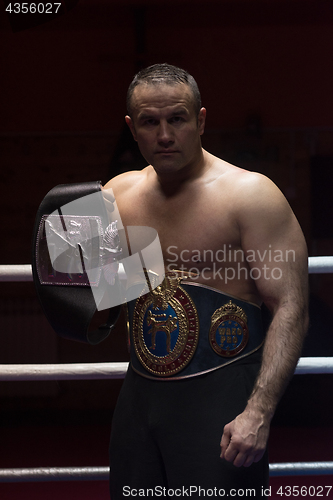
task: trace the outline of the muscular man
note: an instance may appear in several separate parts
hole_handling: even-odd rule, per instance
[[[144,370],[129,368],[115,411],[110,449],[111,463],[111,497],[115,500],[139,493],[139,489],[162,487],[177,489],[195,487],[230,490],[253,488],[259,498],[268,481],[268,466],[266,450],[270,424],[278,402],[296,366],[307,327],[307,251],[302,231],[288,203],[277,187],[263,175],[238,168],[210,154],[202,148],[201,139],[205,127],[206,109],[201,107],[200,96],[195,80],[183,70],[167,65],[155,65],[137,74],[129,88],[127,123],[148,165],[141,171],[132,171],[118,176],[106,184],[105,188],[112,188],[124,226],[149,226],[157,229],[163,252],[166,271],[187,270],[193,285],[187,288],[199,293],[211,293],[219,298],[221,307],[229,299],[244,308],[248,305],[255,313],[263,302],[271,312],[272,319],[262,348],[260,344],[248,354],[220,351],[221,366],[210,368],[208,359],[199,360],[197,351],[187,366],[202,362],[204,367],[182,378],[182,370],[164,379]],[[211,325],[199,324],[199,337],[207,335]],[[220,326],[217,333],[224,338],[228,329]],[[237,339],[236,330],[230,327],[230,337]],[[249,338],[255,337],[256,332],[249,330]],[[209,299],[205,298],[203,307],[209,306]]]

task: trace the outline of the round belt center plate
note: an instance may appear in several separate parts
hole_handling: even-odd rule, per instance
[[[199,325],[197,311],[193,301],[183,288],[179,286],[180,279],[166,277],[162,284],[156,288],[150,293],[137,299],[134,310],[133,319],[133,342],[137,357],[147,371],[161,377],[176,374],[186,366],[192,358],[197,346],[199,334]]]
[[[211,346],[216,353],[223,357],[233,357],[240,353],[247,346],[249,335],[247,324],[247,317],[243,309],[230,301],[226,304],[214,312],[212,317],[209,338]]]

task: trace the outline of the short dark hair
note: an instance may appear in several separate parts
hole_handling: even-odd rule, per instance
[[[194,99],[194,105],[196,114],[198,115],[201,108],[201,98],[198,86],[194,78],[185,70],[175,66],[165,63],[161,64],[155,64],[141,70],[135,75],[128,89],[127,96],[127,111],[130,116],[132,111],[131,103],[132,97],[135,87],[140,84],[155,85],[162,84],[173,85],[185,83],[189,86],[192,91]]]

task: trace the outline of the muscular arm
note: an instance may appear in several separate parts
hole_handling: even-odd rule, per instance
[[[261,177],[257,179],[255,173],[246,192],[255,201],[240,206],[238,217],[243,251],[258,250],[261,256],[266,255],[263,261],[250,263],[254,267],[270,269],[278,267],[280,271],[274,275],[280,279],[273,279],[271,274],[262,272],[262,276],[256,280],[257,289],[263,301],[271,311],[273,319],[267,333],[263,351],[262,365],[256,382],[244,412],[226,426],[221,441],[221,457],[231,462],[236,466],[248,466],[262,458],[267,444],[270,423],[279,400],[294,372],[301,350],[308,323],[307,307],[308,293],[307,253],[304,238],[296,219],[282,194],[269,180]],[[274,259],[278,254],[283,259],[275,263]]]

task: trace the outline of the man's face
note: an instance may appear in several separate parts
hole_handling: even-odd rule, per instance
[[[201,145],[200,137],[204,131],[206,109],[202,108],[198,117],[195,111],[193,94],[189,86],[185,84],[167,85],[168,84],[152,85],[139,84],[134,90],[132,98],[132,118],[126,116],[126,121],[129,126],[142,154],[148,163],[152,165],[158,174],[174,173],[185,168],[190,168],[200,159]]]

